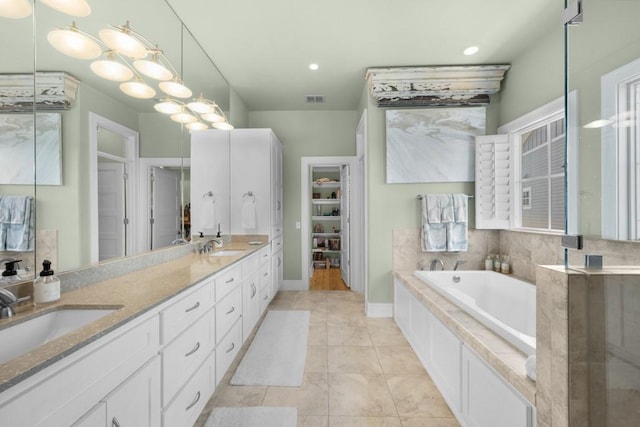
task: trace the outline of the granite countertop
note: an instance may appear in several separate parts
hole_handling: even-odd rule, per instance
[[[535,405],[536,401],[536,383],[526,376],[525,364],[527,356],[481,323],[432,289],[426,284],[413,275],[413,271],[394,271],[394,276],[399,279],[406,285],[410,292],[426,305],[429,310],[442,322],[452,330],[471,348],[479,355],[510,384],[524,396],[530,402]]]
[[[242,254],[231,256],[211,256],[194,253],[169,261],[75,290],[63,293],[60,300],[50,304],[21,310],[14,318],[0,320],[0,329],[46,312],[62,308],[116,309],[115,311],[99,319],[4,363],[0,364],[0,392],[6,390],[99,338],[159,305],[210,276],[259,250],[268,244],[250,245],[245,241],[232,241],[219,250],[245,250]]]

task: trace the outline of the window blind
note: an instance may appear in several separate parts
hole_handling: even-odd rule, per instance
[[[476,137],[476,180],[475,184],[476,200],[476,229],[510,229],[512,195],[511,187],[512,169],[511,148],[508,135],[487,135]]]

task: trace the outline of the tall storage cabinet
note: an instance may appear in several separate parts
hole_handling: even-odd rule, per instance
[[[341,199],[342,183],[340,179],[340,166],[313,166],[312,171],[312,196],[311,205],[312,243],[311,252],[314,269],[335,268],[340,268],[342,257],[342,204]]]
[[[282,146],[271,129],[235,129],[230,131],[216,130],[195,131],[191,136],[191,175],[192,231],[196,236],[201,230],[207,234],[216,234],[202,229],[204,225],[209,191],[215,196],[216,221],[220,223],[222,234],[251,235],[268,235],[270,240],[282,235]]]

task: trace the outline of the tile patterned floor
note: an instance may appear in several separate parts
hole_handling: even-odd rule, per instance
[[[203,427],[212,408],[227,406],[295,406],[298,410],[298,427],[459,427],[458,423],[427,373],[423,368],[393,319],[370,319],[365,316],[363,296],[353,292],[319,291],[279,292],[268,309],[273,310],[310,310],[311,316],[304,384],[300,387],[233,386],[228,382],[253,338],[248,340],[229,370],[198,420],[195,427]]]

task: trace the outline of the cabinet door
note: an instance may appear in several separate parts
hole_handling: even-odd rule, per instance
[[[399,281],[395,280],[394,293],[394,317],[396,322],[406,335],[410,333],[410,321],[411,299],[411,295]]]
[[[272,274],[272,285],[271,298],[275,297],[276,294],[281,287],[282,281],[282,276],[283,264],[282,257],[283,251],[279,250],[273,254],[272,259],[272,266],[271,270]]]
[[[271,230],[271,162],[270,129],[236,129],[231,134],[231,225],[231,233],[243,235],[250,234],[258,234],[269,235]],[[246,214],[255,208],[255,221],[250,220],[252,215]]]
[[[71,427],[107,427],[107,422],[106,405],[103,401],[82,417],[81,419],[74,423]]]
[[[229,141],[230,141],[229,131],[215,130],[207,130],[191,133],[191,225],[192,235],[197,236],[200,231],[207,235],[214,235],[217,231],[216,224],[220,223],[222,234],[230,234],[230,207],[229,203],[230,189]]]
[[[429,314],[427,309],[421,301],[420,301],[412,295],[411,301],[410,320],[411,339],[413,340],[412,344],[421,361],[428,360],[428,355],[430,350],[429,319]]]
[[[275,136],[272,133],[271,144],[271,159],[272,189],[273,197],[271,209],[272,211],[272,226],[278,226],[282,224],[282,159],[282,146]]]
[[[249,337],[259,317],[259,301],[258,288],[259,284],[257,271],[256,271],[245,280],[244,279],[242,292],[243,300],[242,316],[243,328],[243,343]]]
[[[447,327],[431,314],[429,314],[428,324],[430,327],[429,334],[431,338],[430,352],[428,358],[431,368],[429,372],[437,386],[441,389],[442,393],[446,397],[449,404],[455,407],[456,412],[460,410],[461,358],[461,342]]]
[[[156,427],[160,425],[160,359],[157,355],[153,360],[135,374],[108,396],[105,400],[107,408],[107,426],[112,427]]]

